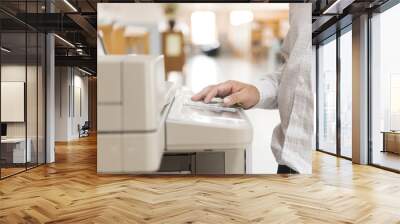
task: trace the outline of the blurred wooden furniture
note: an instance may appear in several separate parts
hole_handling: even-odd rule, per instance
[[[267,54],[268,49],[263,43],[263,28],[260,26],[259,26],[255,28],[252,28],[251,33],[251,55],[253,59],[259,59],[264,58]]]
[[[120,24],[108,24],[104,25],[100,25],[98,26],[104,45],[107,54],[127,54],[131,53],[140,54],[149,54],[149,34],[145,28],[139,27],[126,27]]]
[[[385,131],[387,132],[382,132],[383,134],[383,151],[381,152],[390,152],[398,154],[400,154],[400,131]]]
[[[182,72],[185,61],[184,44],[184,37],[182,32],[178,31],[169,30],[162,33],[162,51],[164,55],[165,71],[166,76],[171,71],[177,71]],[[168,78],[167,76],[166,79]]]
[[[128,50],[129,53],[142,54],[149,54],[149,47],[150,49],[149,42],[149,35],[148,30],[142,27],[127,27],[125,31],[126,42]]]
[[[123,25],[119,24],[115,24],[113,27],[112,34],[111,33],[112,47],[112,51],[109,53],[114,54],[126,54],[128,53],[128,49],[125,36],[125,28]]]
[[[272,41],[277,38],[280,38],[281,29],[280,28],[280,19],[270,19],[266,20],[257,20],[253,26],[251,32],[251,54],[253,60],[258,60],[266,58],[269,53],[271,46]]]
[[[104,24],[98,26],[99,30],[101,34],[105,49],[107,54],[126,54],[128,53],[125,35],[125,27],[120,24]]]
[[[103,25],[98,25],[98,32],[101,32],[100,36],[101,35],[105,50],[107,53],[111,53],[112,51],[112,37],[113,25],[111,24],[101,24]]]

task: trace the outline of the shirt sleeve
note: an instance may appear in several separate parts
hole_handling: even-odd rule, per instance
[[[254,83],[260,94],[260,99],[258,103],[255,107],[265,109],[277,109],[278,105],[277,101],[278,91],[283,70],[293,49],[295,45],[300,39],[302,40],[305,38],[299,37],[305,35],[308,37],[308,33],[300,30],[309,21],[307,20],[308,16],[303,16],[309,14],[309,6],[305,5],[300,4],[290,4],[290,14],[289,18],[290,22],[290,27],[289,31],[282,44],[280,52],[281,56],[283,57],[284,63],[276,72],[267,75]],[[311,41],[308,39],[306,39],[306,41]]]
[[[311,5],[302,3],[296,4],[291,3],[289,12],[290,28],[288,34],[282,47],[286,52],[285,67],[282,73],[279,92],[283,97],[278,100],[281,122],[274,130],[271,147],[278,164],[286,165],[302,174],[310,174],[312,171],[312,154],[314,130],[314,98],[312,86],[311,70],[312,40],[311,32],[312,28],[311,22]]]
[[[258,80],[254,83],[255,87],[258,89],[260,96],[259,102],[255,105],[255,108],[268,109],[277,109],[278,107],[277,98],[277,94],[279,86],[281,76],[283,68],[283,65],[281,68],[276,71],[265,76]]]

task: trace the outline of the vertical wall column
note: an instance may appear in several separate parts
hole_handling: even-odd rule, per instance
[[[368,24],[368,15],[362,15],[359,17],[354,19],[352,26],[353,31],[352,38],[352,71],[353,75],[352,86],[352,93],[353,97],[352,104],[352,157],[354,163],[363,164],[368,164],[368,84],[368,51],[369,47],[368,40],[368,33],[369,29]]]
[[[55,127],[55,49],[54,34],[47,34],[46,39],[46,163],[51,163],[55,161],[55,147],[54,143]]]
[[[72,115],[72,109],[71,104],[72,106],[73,95],[71,91],[73,87],[72,79],[73,81],[72,72],[72,67],[56,67],[55,71],[56,75],[55,80],[55,129],[56,127],[55,134],[55,141],[66,141],[70,140],[71,127],[72,123],[71,119]]]
[[[46,36],[46,97],[46,163],[50,163],[55,162],[55,146],[54,142],[55,128],[55,43],[54,34],[48,33]],[[46,1],[46,13],[54,12],[54,7],[51,1]]]

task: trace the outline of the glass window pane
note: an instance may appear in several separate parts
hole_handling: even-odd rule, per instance
[[[1,74],[1,126],[2,137],[0,147],[0,177],[2,178],[25,170],[45,162],[45,60],[45,35],[4,13],[0,11],[0,36],[1,56],[0,60]],[[35,1],[0,1],[0,7],[17,15],[22,16],[26,13],[45,13],[45,0]]]
[[[26,144],[25,94],[26,88],[26,32],[3,32],[1,35],[1,45],[5,50],[1,50],[1,120],[2,128],[1,151],[1,155],[2,177],[8,176],[25,170],[26,161],[30,161],[30,151],[29,144]]]
[[[400,113],[399,109],[400,89],[400,64],[398,58],[398,54],[400,51],[400,45],[397,43],[400,38],[400,32],[392,27],[398,27],[398,21],[400,21],[400,3],[392,8],[380,14],[375,15],[372,19],[372,66],[372,78],[371,82],[372,94],[371,102],[372,106],[371,116],[372,124],[372,163],[393,169],[400,170]]]
[[[27,119],[26,123],[27,125],[27,141],[29,145],[31,153],[30,154],[30,160],[27,164],[28,169],[29,168],[37,166],[38,162],[38,143],[37,139],[38,125],[38,106],[37,108],[38,102],[38,50],[38,34],[35,30],[27,29],[27,69],[26,92],[27,100],[26,98],[27,109],[26,107]],[[29,13],[38,13],[38,1],[32,1],[27,3],[26,12]],[[34,16],[31,20],[37,20],[38,17]],[[35,23],[38,21],[33,21],[31,22]]]
[[[27,32],[27,44],[28,49],[27,62],[27,75],[26,86],[27,92],[26,96],[27,108],[26,106],[27,114],[27,141],[31,152],[30,155],[30,159],[27,165],[28,168],[33,167],[37,165],[37,133],[38,129],[37,122],[37,102],[37,96],[38,90],[37,85],[38,73],[38,69],[37,65],[38,61],[38,52],[37,45],[38,37],[36,32]]]
[[[321,46],[318,49],[318,60],[319,67],[318,76],[318,120],[319,118],[318,127],[319,132],[318,135],[318,145],[319,149],[327,152],[336,153],[336,42],[337,41],[333,40]]]
[[[45,44],[46,43],[45,34],[39,32],[38,39],[39,37],[38,44],[38,80],[37,78],[38,84],[38,147],[38,164],[41,164],[45,163],[45,125],[45,68],[46,59]]]
[[[340,104],[341,136],[341,155],[347,157],[352,158],[352,32],[350,31],[340,36],[340,61],[341,67],[340,88]]]

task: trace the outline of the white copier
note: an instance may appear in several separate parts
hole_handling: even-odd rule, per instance
[[[98,101],[97,166],[98,173],[130,173],[134,174],[159,173],[225,174],[244,174],[246,170],[246,150],[250,145],[252,138],[252,130],[251,123],[241,108],[227,108],[196,102],[190,100],[192,93],[184,88],[178,88],[172,83],[165,80],[164,63],[163,56],[136,55],[122,56],[107,55],[98,57],[97,95]]]

